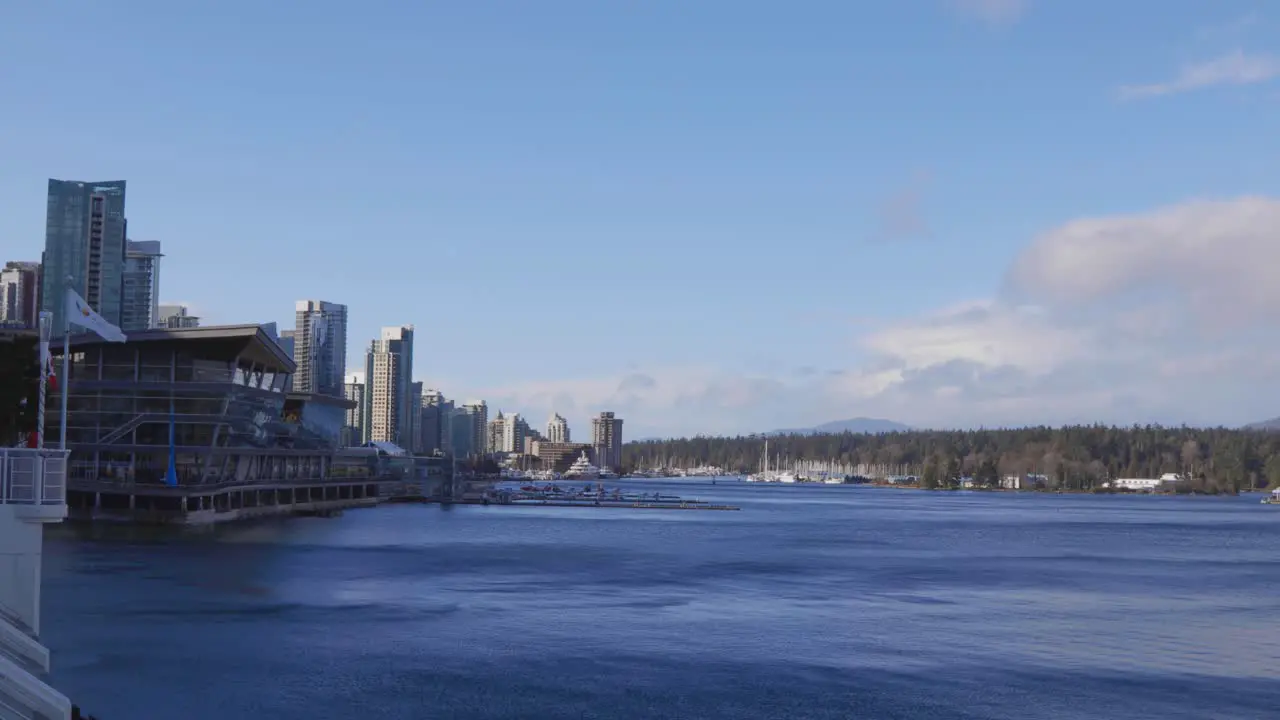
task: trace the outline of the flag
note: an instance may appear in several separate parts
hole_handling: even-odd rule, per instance
[[[125,342],[128,338],[119,328],[109,322],[90,307],[86,301],[77,294],[74,290],[68,289],[66,297],[66,313],[68,325],[74,324],[94,332],[103,339],[110,342]]]
[[[48,342],[41,341],[40,348],[42,370],[47,377],[47,385],[50,392],[57,392],[57,380],[55,366],[50,350]]]

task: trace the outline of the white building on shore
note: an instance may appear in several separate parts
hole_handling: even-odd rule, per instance
[[[1118,478],[1105,485],[1117,489],[1135,491],[1152,491],[1170,488],[1183,480],[1177,473],[1165,473],[1159,478]]]

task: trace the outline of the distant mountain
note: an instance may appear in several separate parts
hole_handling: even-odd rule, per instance
[[[914,428],[900,423],[884,419],[860,417],[829,422],[810,428],[776,430],[765,434],[769,436],[794,434],[801,435],[853,433],[872,434],[894,432],[909,431]]]
[[[1280,430],[1280,417],[1245,425],[1243,429],[1254,430]]]

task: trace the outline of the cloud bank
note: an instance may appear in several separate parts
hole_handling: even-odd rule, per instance
[[[523,384],[486,390],[492,406],[522,410],[537,424],[554,409],[570,417],[580,433],[589,414],[608,408],[628,419],[627,436],[711,434],[760,431],[856,416],[886,417],[920,427],[968,427],[1070,422],[1236,424],[1280,414],[1280,335],[1272,320],[1280,306],[1280,284],[1272,278],[1280,260],[1280,199],[1264,197],[1188,201],[1136,214],[1078,219],[1034,237],[1007,267],[1002,285],[985,298],[976,298],[899,324],[863,331],[845,367],[799,369],[783,378],[733,375],[712,367],[665,367],[593,379]]]

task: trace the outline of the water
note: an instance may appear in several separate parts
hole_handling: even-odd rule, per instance
[[[536,718],[931,719],[1276,718],[1280,697],[1280,510],[1248,498],[1140,498],[998,493],[930,493],[885,489],[623,481],[743,506],[742,512],[486,507],[387,506],[330,519],[290,519],[190,536],[87,538],[60,527],[46,543],[45,625],[59,688],[104,720],[267,718]]]

